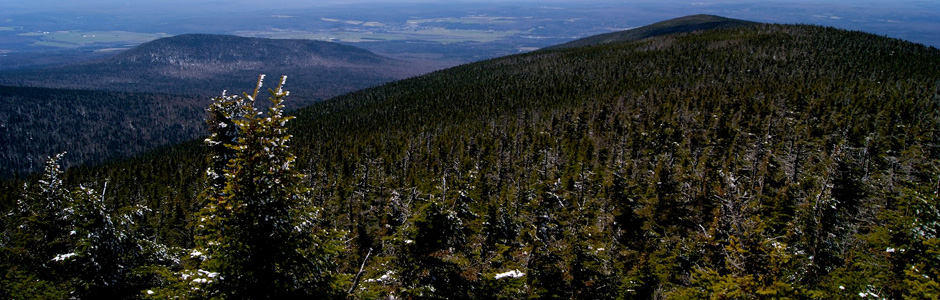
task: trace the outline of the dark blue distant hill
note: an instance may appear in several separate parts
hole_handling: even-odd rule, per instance
[[[186,34],[152,41],[113,56],[87,63],[65,66],[0,72],[0,84],[6,85],[133,92],[150,92],[206,96],[219,94],[223,90],[241,90],[251,88],[258,74],[265,73],[274,76],[282,74],[290,75],[289,83],[295,99],[292,105],[297,106],[367,87],[428,72],[428,67],[385,57],[360,48],[322,41],[287,39],[269,39],[207,34]]]

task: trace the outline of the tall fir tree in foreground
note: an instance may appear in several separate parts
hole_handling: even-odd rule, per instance
[[[156,296],[170,296],[163,292],[191,298],[232,299],[277,299],[301,297],[330,297],[337,293],[334,282],[332,258],[337,251],[332,230],[323,228],[318,220],[318,209],[311,203],[306,190],[301,184],[303,177],[294,167],[295,156],[288,147],[290,136],[285,125],[292,118],[283,114],[283,98],[289,94],[282,89],[287,77],[282,76],[276,90],[269,90],[271,104],[266,115],[262,115],[255,107],[255,100],[265,78],[261,75],[253,95],[216,97],[208,110],[211,136],[205,140],[210,150],[207,174],[207,187],[202,196],[204,207],[197,215],[196,246],[188,256],[191,261],[178,277],[178,284],[172,289],[150,294]]]

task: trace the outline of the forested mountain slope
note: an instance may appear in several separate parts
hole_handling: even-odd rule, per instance
[[[866,296],[930,298],[938,292],[940,230],[940,50],[868,34],[813,26],[757,25],[673,34],[632,41],[534,52],[475,63],[348,94],[299,110],[288,124],[307,194],[325,227],[339,229],[334,267],[319,274],[337,274],[328,285],[355,298],[477,298],[666,299],[790,297],[840,299]],[[66,174],[65,184],[108,189],[105,201],[116,207],[148,206],[132,230],[163,246],[179,247],[178,258],[196,257],[197,229],[206,223],[195,214],[205,205],[199,195],[206,190],[207,150],[197,141],[100,168],[75,168]],[[113,281],[130,291],[154,289],[163,297],[180,278],[144,281],[139,275]],[[143,262],[179,271],[173,258]]]
[[[210,101],[201,97],[155,94],[0,86],[0,135],[0,178],[8,178],[15,174],[26,175],[40,171],[46,158],[60,152],[68,152],[61,163],[67,166],[86,164],[99,164],[118,157],[126,157],[162,146],[176,144],[205,134],[205,107]]]
[[[683,33],[702,30],[725,28],[733,28],[758,24],[754,22],[734,19],[711,15],[692,15],[655,23],[649,25],[627,30],[592,36],[550,47],[547,49],[556,49],[616,43],[628,42],[656,36],[678,33]]]
[[[292,81],[297,87],[294,91],[296,98],[292,106],[296,107],[359,89],[428,72],[430,67],[384,57],[359,48],[321,41],[282,39],[268,39],[206,34],[186,34],[152,41],[113,56],[91,62],[74,65],[0,72],[0,84],[4,85],[134,92],[167,93],[208,97],[220,94],[222,90],[233,90],[245,86],[251,86],[259,73],[280,74],[292,74]]]

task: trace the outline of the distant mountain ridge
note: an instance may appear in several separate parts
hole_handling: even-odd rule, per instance
[[[127,92],[143,92],[206,96],[215,95],[224,90],[240,90],[252,85],[252,79],[261,73],[272,74],[287,74],[291,76],[290,84],[297,100],[292,106],[297,107],[347,92],[432,71],[430,67],[385,57],[360,48],[321,41],[289,39],[268,39],[206,34],[186,34],[154,40],[118,54],[91,62],[74,65],[0,72],[0,85],[77,89],[85,89]]]
[[[369,64],[376,64],[393,62],[393,60],[356,47],[321,41],[292,39],[288,40],[281,40],[243,37],[227,35],[197,34],[185,34],[151,41],[115,56],[114,61],[120,64],[150,64],[160,66],[181,66],[197,64],[219,65],[236,69],[250,69],[254,66],[271,59],[271,55],[285,55],[279,59],[272,61],[275,65],[297,67],[329,66],[360,67]]]
[[[225,89],[233,93],[252,89],[259,74],[264,73],[273,76],[289,74],[287,85],[292,94],[291,108],[300,107],[344,93],[430,71],[424,67],[381,56],[363,49],[329,42],[305,40],[280,40],[204,34],[186,34],[152,41],[118,54],[84,64],[34,69],[0,72],[0,177],[9,177],[15,173],[26,174],[40,170],[45,158],[66,150],[65,165],[98,164],[113,158],[130,156],[161,146],[188,140],[204,133],[205,108],[209,98],[218,95]]]
[[[663,21],[648,25],[632,29],[587,37],[566,43],[546,48],[547,49],[558,49],[597,45],[613,43],[634,41],[646,38],[676,33],[723,28],[732,28],[760,24],[756,22],[727,18],[713,15],[699,14]]]

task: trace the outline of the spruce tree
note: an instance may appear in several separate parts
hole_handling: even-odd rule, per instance
[[[141,275],[139,267],[146,262],[138,234],[133,228],[134,218],[140,216],[146,208],[134,206],[128,208],[129,212],[117,211],[106,203],[105,192],[81,185],[71,190],[63,182],[63,171],[59,163],[65,152],[49,158],[37,186],[25,188],[17,202],[17,209],[8,214],[0,248],[3,254],[3,262],[0,266],[6,269],[5,280],[0,286],[0,298],[25,299],[44,299],[69,297],[82,299],[113,298],[126,298],[138,291],[134,277]]]
[[[5,269],[2,275],[4,280],[0,285],[0,298],[36,299],[45,298],[63,298],[68,293],[69,285],[58,278],[68,274],[59,262],[71,256],[61,255],[70,251],[70,230],[68,205],[72,202],[71,195],[65,187],[61,178],[63,171],[58,162],[66,153],[61,153],[46,159],[44,171],[36,187],[25,186],[16,202],[15,208],[3,217],[3,234],[0,243],[0,268]]]
[[[285,125],[292,117],[284,115],[282,102],[289,92],[282,90],[287,76],[282,76],[276,90],[269,90],[272,96],[267,115],[262,115],[255,107],[255,100],[263,82],[262,74],[253,95],[223,96],[214,99],[209,109],[211,135],[206,141],[211,151],[207,173],[207,187],[203,195],[205,205],[198,215],[196,247],[189,256],[197,261],[180,276],[189,293],[197,298],[248,299],[287,298],[334,295],[331,257],[335,252],[332,231],[319,227],[316,207],[311,204],[306,189],[301,185],[303,177],[294,167],[295,158],[288,146],[291,137]]]

